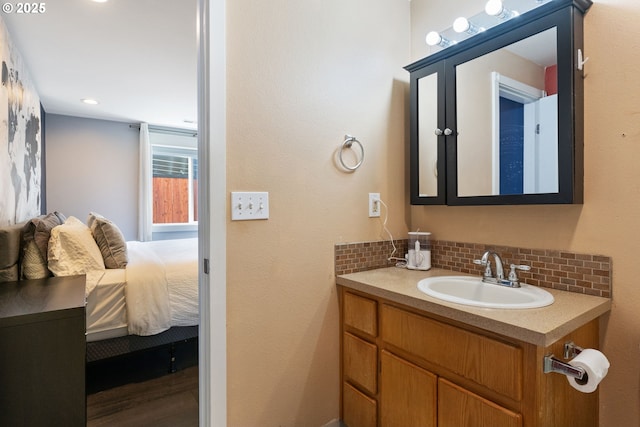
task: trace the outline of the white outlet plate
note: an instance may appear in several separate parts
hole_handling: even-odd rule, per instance
[[[231,220],[250,220],[269,219],[269,192],[231,192]]]
[[[381,208],[380,197],[380,193],[369,193],[368,206],[369,213],[369,217],[379,217],[381,216],[380,212]]]

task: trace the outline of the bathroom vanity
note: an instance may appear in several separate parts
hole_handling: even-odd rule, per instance
[[[417,282],[424,278],[453,273],[446,270],[414,271],[391,267],[338,276],[341,316],[341,418],[348,427],[439,426],[499,427],[598,426],[598,392],[587,394],[573,389],[563,374],[543,372],[543,358],[552,354],[561,359],[565,342],[572,341],[583,347],[597,348],[599,341],[599,317],[611,309],[610,299],[549,289],[556,302],[544,308],[518,310],[478,308],[438,300],[418,291]]]

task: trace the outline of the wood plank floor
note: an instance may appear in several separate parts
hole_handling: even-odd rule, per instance
[[[168,375],[142,382],[129,384],[92,394],[87,397],[87,427],[107,426],[128,427],[198,427],[198,366],[193,366]]]

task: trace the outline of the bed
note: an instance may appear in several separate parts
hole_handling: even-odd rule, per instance
[[[21,224],[0,227],[0,281],[11,281],[40,278],[52,275],[63,276],[82,274],[86,276],[86,312],[87,362],[93,362],[168,344],[172,348],[174,343],[197,338],[199,317],[198,304],[198,274],[197,239],[164,240],[147,242],[125,241],[118,227],[108,219],[96,213],[90,213],[86,222],[56,212],[34,218]],[[171,365],[175,365],[175,357],[170,354]]]

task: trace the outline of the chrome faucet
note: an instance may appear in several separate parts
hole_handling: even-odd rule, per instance
[[[520,270],[529,271],[532,267],[525,265],[520,265],[510,264],[510,272],[507,279],[505,279],[502,259],[495,251],[486,251],[480,260],[474,260],[474,263],[484,266],[485,268],[482,279],[483,282],[509,287],[521,287],[516,273],[516,269]],[[493,256],[495,267],[495,277],[491,268],[491,262],[490,257]]]
[[[486,266],[485,273],[485,277],[493,278],[490,263],[489,257],[493,256],[495,264],[495,279],[504,279],[504,273],[503,264],[500,256],[496,252],[490,251],[486,251],[483,255],[480,261],[483,266]]]

